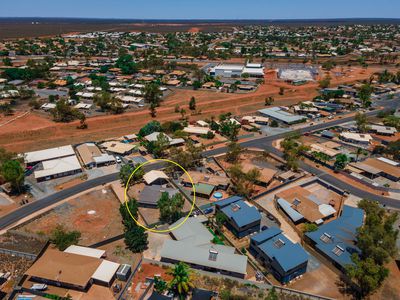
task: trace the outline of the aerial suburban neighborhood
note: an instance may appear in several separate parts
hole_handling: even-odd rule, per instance
[[[161,18],[146,17],[147,4],[138,4],[134,17],[126,18],[111,7],[108,18],[95,18],[89,12],[96,3],[89,0],[79,8],[88,18],[71,15],[61,18],[51,10],[67,5],[46,0],[38,5],[46,14],[34,18],[36,8],[24,0],[21,17],[16,18],[11,3],[7,13],[0,12],[0,299],[19,300],[34,299],[120,300],[205,299],[285,299],[400,299],[400,28],[400,15],[379,15],[380,8],[359,19],[322,16],[318,19],[303,17],[300,7],[296,18],[267,16],[256,11],[249,18],[244,4],[235,0],[218,3],[221,15],[179,15],[165,3],[157,0]],[[229,5],[243,11],[238,20],[229,18]],[[315,7],[329,9],[336,5],[311,1]],[[181,4],[183,11],[196,11],[194,4]],[[271,12],[280,9],[285,5],[271,4]],[[400,11],[399,4],[393,4],[393,11]],[[268,4],[260,4],[265,12]]]

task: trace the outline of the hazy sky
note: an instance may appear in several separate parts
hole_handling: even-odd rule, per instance
[[[373,17],[378,18],[400,18],[400,0],[394,0],[68,0],[64,1],[56,0],[18,0],[12,1],[0,0],[0,17],[75,17],[153,19],[278,19],[323,18]]]

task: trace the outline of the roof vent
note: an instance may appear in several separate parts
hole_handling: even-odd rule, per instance
[[[231,205],[231,208],[233,212],[235,212],[239,210],[240,210],[241,206],[240,208],[240,205],[239,205],[235,203]]]
[[[210,249],[209,252],[209,260],[211,261],[215,261],[217,260],[218,252],[218,251],[214,249]]]

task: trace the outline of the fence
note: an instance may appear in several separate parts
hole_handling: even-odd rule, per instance
[[[143,262],[143,258],[142,256],[136,267],[132,272],[128,279],[126,284],[122,290],[117,298],[117,300],[122,300],[126,298],[123,298],[126,292],[130,286],[133,278],[141,266]]]
[[[35,260],[37,257],[37,255],[29,253],[12,250],[1,248],[0,249],[0,254],[3,254],[16,256],[24,258],[29,258],[27,259]]]
[[[321,300],[333,300],[333,298],[326,297],[310,293],[300,291],[292,289],[265,283],[256,282],[244,279],[237,278],[222,274],[219,274],[202,270],[197,270],[195,271],[206,276],[214,277],[231,279],[240,283],[248,285],[252,285],[256,286],[261,289],[271,289],[273,286],[277,292],[286,294],[287,295],[294,295],[306,298],[306,299]],[[146,262],[157,265],[162,267],[163,266],[172,267],[173,264],[147,259],[145,259]]]

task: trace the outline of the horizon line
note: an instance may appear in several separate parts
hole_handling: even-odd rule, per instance
[[[103,20],[122,20],[145,21],[308,21],[341,20],[400,20],[400,17],[335,17],[325,18],[321,17],[305,18],[264,18],[266,19],[260,18],[251,19],[247,18],[220,18],[222,19],[214,18],[150,18],[133,18],[111,17],[78,17],[64,16],[66,17],[58,16],[51,17],[47,16],[0,16],[0,19],[28,19],[32,18],[45,19],[80,19]]]

